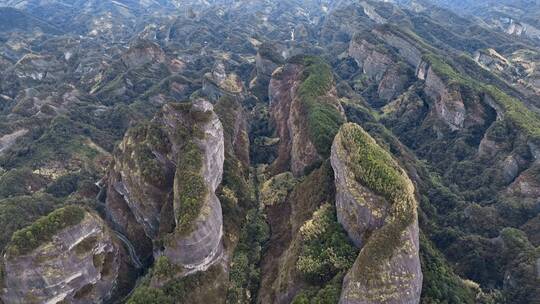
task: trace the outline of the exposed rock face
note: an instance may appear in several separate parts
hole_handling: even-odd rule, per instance
[[[347,124],[342,127],[335,140],[332,147],[331,163],[334,170],[336,187],[336,204],[338,219],[354,242],[361,250],[356,262],[344,279],[340,303],[344,304],[373,303],[419,303],[422,284],[422,273],[420,268],[418,224],[413,185],[405,173],[390,156],[368,134],[355,124]]]
[[[354,58],[357,63],[366,75],[376,82],[380,82],[388,68],[394,63],[390,55],[379,48],[358,36],[356,36],[351,41],[348,52],[350,57]]]
[[[240,102],[232,98],[226,97],[221,99],[214,108],[221,121],[224,130],[225,154],[225,158],[230,159],[234,158],[238,160],[244,172],[247,172],[250,165],[250,144],[248,130],[248,117]]]
[[[313,131],[309,125],[309,119],[308,106],[302,99],[299,92],[302,83],[305,79],[306,66],[302,64],[290,63],[279,69],[273,73],[269,88],[270,108],[270,114],[275,124],[277,133],[280,139],[278,150],[278,157],[273,164],[274,169],[277,173],[289,170],[296,176],[302,175],[307,168],[322,160],[322,158],[309,133]],[[339,119],[342,114],[343,110],[337,101],[335,88],[332,83],[325,92],[323,96],[316,97],[310,102],[325,104],[338,113],[335,119]]]
[[[513,179],[508,179],[511,181],[515,180],[508,189],[508,194],[515,196],[523,200],[529,200],[536,204],[540,202],[538,199],[540,196],[540,161],[531,166],[531,168],[525,171],[518,176],[517,171],[513,166],[517,166],[517,164],[509,163],[508,165],[512,171],[506,174],[512,174]]]
[[[490,23],[506,33],[506,34],[518,36],[524,36],[529,38],[536,39],[540,38],[540,29],[530,24],[523,22],[518,21],[511,18],[495,18],[491,20],[490,19]]]
[[[214,192],[222,181],[224,157],[224,138],[222,125],[216,114],[214,114],[212,105],[207,102],[201,102],[194,104],[193,109],[206,113],[212,113],[211,119],[206,123],[201,131],[205,136],[196,142],[203,154],[202,175],[204,179],[208,193],[204,198],[199,215],[195,220],[194,227],[191,232],[186,235],[176,232],[165,245],[164,255],[175,264],[180,265],[189,272],[203,271],[215,263],[222,253],[223,222],[221,204]],[[178,177],[179,171],[176,172],[174,192],[175,197],[179,196],[184,189],[178,187]],[[175,200],[174,209],[177,220],[179,216],[179,209]],[[169,122],[175,121],[174,115]]]
[[[102,303],[111,297],[122,271],[126,271],[124,264],[128,258],[121,243],[114,235],[101,218],[93,213],[85,212],[84,217],[80,223],[66,228],[54,234],[52,240],[23,255],[13,255],[6,254],[4,258],[5,276],[4,281],[5,288],[2,294],[2,299],[6,304],[25,303]]]
[[[245,90],[243,83],[237,74],[233,72],[227,72],[225,64],[222,62],[217,62],[214,67],[211,73],[205,74],[203,81],[203,87],[202,89],[204,93],[211,101],[215,103],[223,96],[230,96],[242,98]]]
[[[480,64],[490,69],[490,70],[499,71],[499,72],[505,70],[511,63],[494,49],[488,49],[486,50],[480,50],[474,53],[474,60]]]
[[[438,75],[433,70],[429,64],[422,62],[417,71],[417,78],[425,80],[425,91],[428,97],[431,98],[434,103],[434,113],[453,130],[458,130],[463,128],[466,116],[466,111],[462,96],[458,88],[448,87]]]
[[[202,207],[203,209],[196,221],[196,226],[193,232],[186,236],[176,235],[165,245],[165,249],[163,255],[167,257],[174,263],[183,267],[187,271],[181,275],[186,275],[198,271],[205,271],[219,259],[223,253],[223,247],[221,242],[223,235],[223,222],[220,202],[216,195],[212,192],[206,198]]]
[[[268,77],[268,80],[274,71],[283,60],[283,59],[276,47],[268,43],[263,43],[259,48],[255,59],[257,71],[257,77]]]
[[[394,64],[385,74],[381,80],[377,89],[378,94],[381,99],[388,102],[393,100],[395,98],[401,93],[406,90],[410,78],[409,71],[405,65],[399,64]]]
[[[1,136],[0,137],[0,154],[8,149],[15,143],[18,138],[25,135],[28,131],[27,129],[21,129],[5,135]]]
[[[386,19],[379,15],[374,7],[364,1],[360,2],[360,4],[363,8],[364,14],[366,15],[372,20],[377,23],[382,24],[386,22]]]
[[[207,268],[219,258],[221,253],[222,223],[221,205],[214,192],[221,181],[223,170],[224,152],[223,128],[209,101],[200,99],[192,103],[178,104],[167,104],[149,125],[136,128],[128,133],[120,145],[107,181],[108,185],[107,207],[111,220],[133,242],[142,256],[147,257],[153,253],[157,256],[164,254],[174,263],[192,271],[203,270]],[[194,200],[200,211],[190,217],[189,229],[179,232],[179,218],[183,217],[182,198],[189,190],[190,184],[183,184],[178,180],[186,175],[182,168],[192,160],[200,158],[200,168],[195,169],[195,179],[199,176],[204,184],[199,191],[194,191]],[[163,245],[152,248],[152,241]]]
[[[256,68],[256,77],[250,82],[250,87],[257,97],[263,100],[268,100],[268,86],[273,72],[282,64],[284,60],[282,56],[279,52],[277,46],[269,43],[264,43],[259,46],[257,54],[255,58]]]
[[[365,34],[355,36],[351,41],[349,48],[348,55],[353,58],[368,78],[370,82],[378,84],[377,91],[379,98],[385,102],[389,102],[405,90],[409,82],[410,77],[408,67],[396,58],[386,50],[381,48],[374,44],[377,39],[369,34]]]
[[[474,60],[483,67],[493,72],[514,85],[527,95],[540,94],[540,82],[539,78],[540,72],[539,57],[538,53],[530,50],[524,49],[517,50],[510,54],[506,54],[507,57],[505,57],[492,48],[487,49],[474,52]]]
[[[135,43],[127,52],[123,54],[122,59],[124,63],[128,68],[132,68],[149,64],[160,63],[165,62],[166,56],[164,52],[158,44],[145,40],[140,40]]]
[[[270,106],[271,115],[276,124],[276,129],[280,139],[278,160],[273,164],[281,171],[286,171],[288,165],[295,176],[303,174],[304,169],[309,165],[321,159],[317,152],[313,143],[309,140],[306,125],[301,110],[301,102],[297,95],[298,88],[301,82],[301,78],[303,67],[297,64],[288,64],[281,69],[276,71],[271,79],[269,88]]]
[[[419,66],[422,60],[422,51],[418,49],[415,45],[415,41],[411,41],[411,39],[403,36],[399,34],[394,30],[384,27],[383,28],[374,30],[375,34],[389,45],[397,49],[399,55],[410,65],[415,68]]]

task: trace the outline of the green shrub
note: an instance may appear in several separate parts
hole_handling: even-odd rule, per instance
[[[231,264],[230,275],[230,281],[231,285],[227,295],[228,303],[242,303],[251,301],[247,298],[248,290],[253,300],[260,287],[261,272],[260,274],[259,264],[262,257],[262,246],[270,238],[270,229],[261,210],[255,209],[248,211],[242,229],[241,227],[239,242],[235,250]]]
[[[183,234],[189,234],[194,227],[194,222],[198,217],[205,199],[208,193],[207,186],[202,175],[202,153],[196,144],[190,141],[183,148],[178,159],[174,184],[174,201],[176,212],[178,216],[177,221],[177,230]]]
[[[54,208],[60,204],[60,201],[49,195],[37,194],[33,196],[19,196],[6,199],[0,201],[0,227],[2,227],[2,231],[0,234],[0,251],[2,251],[11,239],[14,232],[30,224],[40,217],[54,210]]]
[[[153,152],[151,147],[145,143],[141,143],[135,147],[135,160],[138,166],[142,176],[145,179],[156,185],[162,185],[165,181],[162,166],[155,156]]]
[[[160,289],[153,288],[149,287],[138,287],[127,302],[127,304],[171,304],[175,303],[172,298],[167,295]]]
[[[423,282],[421,299],[421,303],[430,304],[446,303],[449,304],[471,304],[475,303],[475,291],[463,283],[463,280],[455,274],[444,258],[433,246],[425,236],[421,233],[420,240],[420,251],[422,272],[424,277]]]
[[[80,178],[80,174],[71,173],[73,174],[68,174],[60,177],[45,189],[46,192],[56,197],[64,197],[69,195],[77,190],[79,184]]]
[[[341,295],[342,284],[343,278],[343,273],[339,273],[330,281],[321,288],[314,287],[303,290],[295,296],[291,304],[334,304],[338,303]]]
[[[166,256],[160,256],[155,262],[152,271],[152,275],[157,278],[165,280],[170,279],[175,277],[175,275],[180,274],[182,271],[181,267],[177,265],[172,263]]]
[[[325,158],[329,156],[332,142],[340,127],[344,120],[337,108],[337,103],[324,97],[333,86],[333,76],[331,67],[320,58],[316,57],[308,56],[303,59],[304,69],[302,82],[299,88],[299,95],[302,101],[303,110],[306,114],[309,136],[319,153]]]
[[[300,231],[302,238],[301,252],[296,265],[297,269],[310,281],[314,283],[321,283],[326,282],[340,272],[345,271],[351,268],[357,256],[358,251],[351,243],[341,225],[337,222],[337,218],[334,207],[330,204],[326,203],[319,208],[313,215],[312,219],[308,221],[302,226]]]
[[[45,242],[51,241],[54,234],[67,227],[75,225],[81,222],[85,215],[85,210],[78,206],[71,205],[56,210],[48,215],[37,220],[33,224],[14,233],[7,250],[8,254],[12,256],[24,254],[28,253],[35,249]]]
[[[2,175],[0,175],[0,198],[5,198],[20,195],[28,195],[32,194],[32,190],[39,190],[37,188],[44,186],[44,181],[38,176],[33,174],[31,170],[27,168],[23,168],[19,169],[13,169]]]

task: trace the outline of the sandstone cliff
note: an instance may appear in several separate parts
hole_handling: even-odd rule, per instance
[[[3,288],[1,297],[5,304],[28,303],[102,303],[107,300],[111,299],[121,277],[127,270],[127,263],[129,259],[121,243],[100,217],[79,207],[69,206],[55,211],[26,228],[14,234],[13,239],[8,248],[3,260]]]
[[[343,119],[342,109],[337,99],[332,72],[329,66],[318,57],[296,57],[282,68],[278,69],[273,73],[269,88],[270,104],[270,113],[280,140],[277,159],[273,164],[275,172],[291,171],[296,176],[302,175],[306,170],[320,162],[329,155],[329,146]]]
[[[453,86],[448,86],[426,61],[422,61],[418,67],[417,72],[417,77],[420,79],[425,81],[425,93],[433,102],[432,113],[448,125],[451,130],[458,130],[463,128],[466,115],[466,111],[463,99],[459,87]]]
[[[255,59],[256,69],[256,76],[250,83],[250,90],[261,100],[268,100],[268,88],[273,72],[282,64],[284,60],[278,49],[275,45],[268,43],[264,43],[259,46]]]
[[[381,47],[382,40],[379,39],[374,35],[370,33],[362,33],[354,36],[349,45],[348,55],[354,59],[359,67],[366,76],[368,84],[376,86],[377,97],[386,103],[391,101],[405,90],[410,81],[411,75],[410,67],[403,63],[389,50]]]
[[[140,126],[129,131],[117,151],[107,182],[108,186],[106,203],[108,214],[112,223],[128,236],[137,248],[138,252],[143,258],[164,256],[171,262],[184,268],[183,276],[191,272],[207,269],[221,257],[222,219],[221,205],[214,192],[221,181],[223,171],[224,153],[223,128],[210,102],[200,99],[190,103],[165,105],[160,113],[147,125]]]
[[[213,103],[217,102],[222,96],[227,96],[239,98],[241,99],[245,97],[245,89],[242,81],[236,73],[228,70],[226,64],[223,62],[219,61],[215,63],[211,72],[204,75],[202,91],[209,99]]]
[[[337,273],[352,265],[355,257],[353,252],[349,265],[342,260],[348,260],[343,249],[335,251],[333,247],[340,240],[347,244],[344,248],[353,249],[352,245],[348,244],[347,235],[341,231],[329,237],[331,228],[326,225],[326,221],[320,221],[319,218],[330,215],[330,222],[339,228],[329,202],[333,201],[334,191],[332,172],[329,162],[325,162],[321,167],[315,170],[302,181],[294,186],[291,191],[285,191],[285,200],[266,207],[272,232],[268,250],[265,254],[261,266],[262,274],[261,287],[259,291],[258,303],[264,304],[269,303],[283,304],[294,303],[293,299],[304,291],[310,288],[319,288],[318,284],[327,282]],[[310,247],[310,240],[318,245]],[[325,243],[327,237],[331,242]]]
[[[379,147],[375,141],[360,127],[354,124],[345,124],[340,130],[333,144],[331,160],[336,182],[336,204],[338,219],[354,242],[360,249],[360,253],[354,265],[347,274],[344,280],[340,303],[346,304],[371,303],[419,303],[422,281],[422,273],[420,268],[417,205],[414,195],[414,186],[405,173],[385,150]]]

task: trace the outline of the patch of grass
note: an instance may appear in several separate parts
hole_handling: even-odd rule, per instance
[[[14,233],[7,249],[8,256],[13,256],[22,255],[30,252],[38,247],[42,244],[51,241],[54,234],[63,229],[77,224],[81,222],[85,215],[84,209],[78,206],[71,205],[56,210],[48,215],[37,220],[33,224]]]
[[[350,159],[350,165],[358,181],[386,198],[392,202],[398,201],[407,192],[407,183],[400,168],[389,153],[378,145],[374,139],[366,132],[362,128],[355,124],[347,124],[342,129],[341,134],[342,144]]]

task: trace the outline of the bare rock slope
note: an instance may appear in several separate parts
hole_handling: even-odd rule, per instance
[[[414,186],[405,173],[392,158],[389,153],[384,150],[358,125],[350,123],[342,126],[332,146],[331,163],[335,173],[336,189],[336,206],[338,219],[354,242],[361,250],[357,260],[344,279],[340,303],[345,304],[390,303],[419,303],[422,284],[422,273],[420,268],[417,205],[414,195]]]
[[[224,152],[223,127],[209,102],[200,98],[192,103],[166,104],[162,110],[149,124],[137,127],[128,132],[120,146],[108,177],[107,208],[110,219],[136,246],[140,255],[145,259],[153,254],[155,258],[164,255],[171,262],[182,267],[185,275],[194,271],[205,270],[220,258],[222,250],[223,223],[221,205],[214,192],[221,182],[223,172]]]
[[[126,271],[128,257],[121,243],[98,215],[75,206],[69,206],[57,210],[26,228],[16,233],[8,248],[3,260],[4,273],[1,299],[5,304],[28,303],[58,303],[63,301],[67,303],[102,303],[111,298],[122,272]]]

